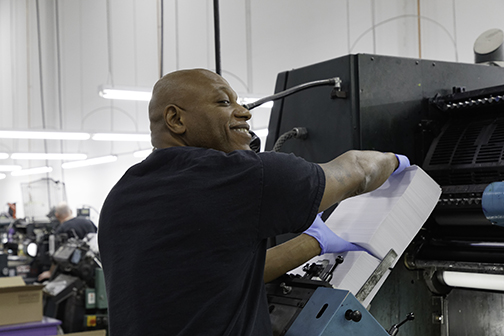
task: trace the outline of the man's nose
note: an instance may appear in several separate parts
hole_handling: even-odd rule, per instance
[[[249,120],[251,118],[251,114],[250,111],[241,105],[240,105],[235,109],[234,113],[236,117],[241,118],[245,118],[245,120]]]

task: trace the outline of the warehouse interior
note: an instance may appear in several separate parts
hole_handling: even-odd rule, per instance
[[[439,185],[441,193],[433,210],[390,265],[379,264],[389,270],[371,285],[374,290],[371,302],[355,301],[362,318],[345,318],[353,324],[342,326],[337,317],[322,323],[321,319],[299,321],[308,311],[306,302],[321,285],[317,276],[312,281],[284,280],[267,285],[268,298],[276,307],[297,305],[297,309],[270,308],[274,335],[419,335],[446,336],[475,335],[495,336],[504,334],[504,202],[499,201],[504,189],[499,183],[504,175],[504,122],[501,102],[504,92],[503,1],[489,0],[481,4],[466,0],[319,0],[315,1],[189,0],[0,0],[0,248],[0,278],[22,277],[27,287],[38,281],[29,266],[34,258],[24,249],[58,225],[55,207],[65,201],[73,214],[88,218],[99,230],[101,209],[109,192],[129,167],[142,161],[152,152],[148,108],[153,85],[165,74],[182,69],[203,68],[220,73],[237,93],[241,105],[311,82],[337,78],[335,82],[314,85],[257,106],[250,105],[250,129],[260,138],[260,150],[292,153],[313,163],[324,163],[351,149],[401,153],[423,170]],[[91,239],[83,245],[70,240],[44,263],[61,263],[61,268],[72,269],[73,285],[59,292],[56,283],[40,285],[44,316],[50,316],[61,333],[106,331],[108,324],[103,272],[93,270],[99,262],[99,252]],[[308,138],[288,139],[281,148],[274,148],[281,135],[301,126],[308,130]],[[471,285],[449,285],[451,272],[484,276],[473,280]],[[288,288],[301,288],[303,304],[290,303]],[[96,302],[81,304],[82,296],[71,296],[77,286],[88,297],[96,294]],[[106,89],[128,90],[127,97],[109,99]],[[267,242],[272,246],[293,237],[280,236]],[[13,323],[0,317],[0,331]],[[88,256],[71,263],[76,251]],[[10,309],[0,302],[0,316]],[[491,275],[492,285],[480,286]],[[492,208],[481,203],[493,201]],[[139,92],[148,98],[132,96]]]

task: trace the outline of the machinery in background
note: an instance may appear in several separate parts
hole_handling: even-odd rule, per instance
[[[65,234],[57,235],[53,234],[59,223],[55,216],[55,206],[66,199],[65,184],[60,182],[45,178],[33,182],[21,184],[24,209],[26,217],[21,219],[6,215],[0,222],[0,272],[0,276],[22,276],[27,284],[35,283],[39,274],[50,269],[53,263],[56,267],[44,289],[44,315],[61,320],[64,333],[108,328],[107,304],[104,281],[95,234],[90,234],[83,240],[68,238]],[[91,208],[84,207],[78,210],[78,215],[89,217]]]
[[[48,270],[51,265],[51,256],[62,241],[57,241],[58,237],[52,236],[53,231],[59,224],[54,215],[54,206],[66,199],[65,183],[46,178],[28,183],[21,183],[25,218],[16,218],[15,213],[15,208],[9,207],[9,215],[11,212],[14,216],[1,216],[0,221],[0,260],[7,259],[7,266],[0,270],[0,276],[23,276],[25,283],[33,283],[41,272]]]
[[[88,234],[83,241],[72,237],[57,249],[52,258],[56,266],[50,279],[43,289],[44,297],[44,316],[52,317],[62,321],[62,329],[67,333],[108,328],[107,303],[103,271],[101,267],[95,234]]]
[[[55,239],[51,236],[54,229],[58,223],[57,221],[35,222],[28,222],[24,219],[13,219],[0,229],[0,260],[6,259],[4,267],[0,268],[0,276],[23,276],[25,283],[33,283],[36,279],[37,275],[51,266],[50,253],[50,246],[52,246],[52,252],[54,252]]]
[[[91,212],[89,207],[84,207],[82,208],[78,208],[77,211],[77,217],[84,217],[88,219],[90,219]]]
[[[108,325],[106,292],[103,273],[99,259],[99,254],[96,239],[96,234],[90,234],[83,240],[72,238],[68,239],[66,234],[54,235],[54,230],[60,224],[54,216],[54,208],[46,216],[46,221],[39,220],[28,223],[26,219],[15,219],[11,217],[6,220],[0,229],[1,242],[0,261],[0,276],[22,276],[27,284],[35,283],[39,274],[46,270],[50,269],[52,264],[56,266],[49,281],[44,288],[44,315],[61,320],[63,329],[66,333],[71,332],[99,329],[107,329]],[[83,208],[83,212],[90,209]]]

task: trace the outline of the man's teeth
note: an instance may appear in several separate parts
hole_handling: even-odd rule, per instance
[[[245,128],[236,128],[233,130],[240,132],[248,134],[249,133],[247,129]]]

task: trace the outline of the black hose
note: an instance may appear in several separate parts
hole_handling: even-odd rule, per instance
[[[307,129],[303,127],[296,127],[291,130],[281,135],[277,140],[274,145],[273,152],[278,152],[286,141],[293,138],[305,139],[308,135]]]
[[[243,106],[249,110],[253,110],[252,109],[261,105],[264,103],[275,100],[280,99],[299,91],[312,87],[316,86],[329,85],[335,85],[340,82],[339,78],[329,78],[331,79],[319,80],[302,84],[299,85],[280,92],[273,95],[271,95],[248,104],[244,104]]]
[[[163,68],[164,50],[164,0],[161,0],[160,5],[160,55],[159,74],[159,78],[163,77],[163,72],[164,72]]]
[[[215,0],[213,1],[214,17],[214,33],[215,53],[216,73],[220,75],[222,74],[221,65],[220,43],[220,28],[219,7],[219,0]]]

